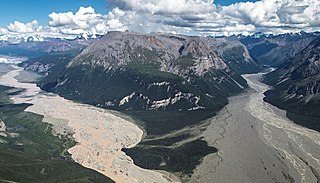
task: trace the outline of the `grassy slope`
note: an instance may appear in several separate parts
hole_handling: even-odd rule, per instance
[[[0,182],[8,180],[18,182],[113,182],[112,180],[92,170],[83,167],[71,160],[70,155],[65,151],[69,148],[75,145],[75,141],[72,140],[71,135],[58,137],[52,135],[52,129],[50,124],[42,122],[43,117],[39,115],[24,111],[30,104],[12,104],[8,98],[6,93],[10,88],[8,87],[0,86],[0,118],[5,122],[7,129],[22,125],[24,130],[18,131],[19,136],[14,138],[12,137],[0,137],[2,139],[8,142],[0,145]]]

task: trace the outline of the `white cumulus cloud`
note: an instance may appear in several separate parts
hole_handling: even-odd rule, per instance
[[[320,29],[320,0],[262,0],[255,2],[243,2],[237,3],[227,6],[222,6],[213,4],[213,0],[109,0],[108,3],[110,10],[107,14],[96,13],[93,7],[80,7],[77,12],[53,12],[48,15],[50,19],[47,26],[39,26],[37,21],[26,23],[15,21],[8,26],[8,30],[4,29],[0,29],[0,33],[4,34],[7,31],[17,33],[27,33],[36,32],[47,35],[62,36],[69,36],[95,34],[105,34],[109,31],[116,30],[122,31],[126,30],[140,32],[166,32],[199,35],[215,35],[250,34],[256,32],[274,33],[297,32],[302,30],[307,31],[316,31]]]
[[[120,29],[123,25],[118,19],[114,19],[108,15],[103,15],[95,12],[94,8],[90,7],[80,7],[76,13],[69,12],[65,13],[58,13],[54,12],[48,15],[50,19],[49,24],[50,26],[55,27],[63,34],[67,34],[76,35],[88,33],[95,34],[104,34],[108,31],[114,29]],[[113,12],[116,10],[112,11]]]
[[[52,26],[62,26],[67,25],[72,23],[73,21],[72,19],[74,15],[72,12],[62,13],[58,13],[52,12],[54,13],[49,14],[49,17],[52,19],[49,21],[49,25]]]
[[[320,28],[315,25],[320,23],[319,21],[320,11],[320,0],[264,0],[253,3],[254,2],[239,3],[228,6],[221,7],[218,11],[221,15],[221,17],[225,18],[238,24],[251,25],[255,26],[255,31],[270,32],[292,32],[303,30],[310,31],[314,31]]]
[[[8,32],[8,30],[4,28],[0,27],[0,34],[7,34]]]
[[[213,0],[110,0],[109,2],[111,7],[117,7],[124,10],[134,11],[142,13],[159,14],[185,14],[189,13],[196,14],[208,12],[212,10],[212,6]]]
[[[178,0],[174,1],[168,0],[110,0],[110,6],[125,12],[123,16],[117,17],[121,22],[126,22],[127,16],[132,15],[129,17],[131,23],[125,24],[128,28],[136,31],[161,30],[166,31],[170,30],[182,33],[203,34],[225,34],[251,33],[259,31],[263,32],[272,33],[294,32],[302,30],[309,31],[319,30],[320,18],[320,0],[265,0],[254,2],[243,2],[237,3],[227,6],[215,6],[211,0]]]
[[[32,22],[28,23],[22,23],[18,21],[14,21],[14,22],[9,24],[8,27],[9,30],[13,32],[22,33],[30,33],[38,31],[43,28],[41,27],[43,26],[39,26],[37,20],[33,20]]]

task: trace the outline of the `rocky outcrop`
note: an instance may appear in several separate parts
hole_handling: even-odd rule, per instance
[[[274,72],[267,75],[265,79],[266,82],[274,87],[274,89],[266,93],[267,95],[266,100],[281,107],[285,109],[289,112],[296,113],[303,115],[308,116],[307,121],[310,121],[308,125],[313,129],[320,130],[320,113],[319,115],[320,107],[320,45],[320,36],[313,41],[302,51],[296,55],[291,59],[283,66],[278,69]],[[296,119],[296,121],[300,121]]]
[[[169,72],[177,75],[184,76],[189,74],[189,72],[193,72],[197,75],[201,76],[209,69],[226,69],[227,66],[215,50],[211,50],[206,38],[175,35],[159,34],[156,33],[147,35],[137,33],[121,32],[110,32],[99,41],[91,45],[75,58],[68,66],[71,67],[78,64],[89,65],[96,67],[101,66],[107,70],[119,68],[136,62],[149,63],[153,62],[158,69],[164,72]]]
[[[6,126],[4,122],[0,119],[0,132],[6,131]]]

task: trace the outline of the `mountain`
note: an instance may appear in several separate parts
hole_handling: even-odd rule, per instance
[[[13,60],[15,60],[19,63],[22,58],[26,61],[18,65],[23,67],[27,70],[38,72],[40,74],[48,74],[48,72],[58,72],[64,69],[67,63],[89,45],[99,39],[99,37],[94,39],[85,39],[80,37],[72,40],[58,39],[51,39],[39,42],[39,41],[22,42],[17,44],[12,44],[5,42],[0,43],[0,55],[3,55],[3,58],[14,58]],[[21,59],[19,60],[16,59],[21,57]],[[3,63],[5,60],[3,59]]]
[[[228,97],[242,92],[247,88],[247,84],[240,74],[258,72],[262,70],[262,65],[276,65],[280,68],[264,77],[265,82],[273,86],[273,90],[266,92],[266,101],[287,110],[288,117],[300,124],[319,131],[319,101],[320,81],[319,70],[320,38],[316,38],[316,34],[302,33],[298,34],[272,35],[256,34],[252,36],[239,36],[218,38],[198,37],[158,33],[144,34],[129,32],[110,32],[102,38],[93,40],[80,37],[74,40],[60,41],[52,40],[53,44],[49,42],[37,43],[32,42],[16,45],[26,50],[34,50],[43,53],[24,62],[20,66],[46,75],[38,84],[43,90],[56,93],[68,99],[122,112],[133,117],[138,125],[145,130],[144,139],[135,147],[128,149],[122,149],[141,167],[151,169],[165,170],[171,172],[180,177],[182,181],[186,181],[203,157],[218,150],[208,145],[202,138],[201,133],[206,127],[206,119],[214,115],[228,103]]]
[[[299,32],[301,33],[289,33],[285,34],[275,35],[256,34],[249,36],[238,36],[237,39],[241,41],[248,49],[251,55],[261,63],[261,64],[276,67],[280,66],[287,61],[287,59],[292,57],[296,54],[301,51],[314,39],[320,34],[316,32],[314,33]]]
[[[64,70],[65,66],[76,56],[80,53],[81,50],[75,49],[76,50],[71,50],[59,52],[56,52],[44,53],[36,57],[30,58],[27,60],[23,62],[18,64],[18,66],[22,67],[26,70],[36,72],[41,75],[47,75],[51,73],[58,73]]]
[[[213,39],[210,39],[211,44],[210,44],[213,50],[217,50],[226,62],[227,65],[234,70],[241,74],[255,73],[260,71],[262,70],[261,66],[256,59],[253,58],[244,44],[243,44],[238,40],[234,39],[234,40],[223,38],[217,38]]]
[[[92,40],[103,37],[101,36],[103,35],[95,34],[94,34],[90,32],[85,32],[77,36],[75,35],[62,35],[54,34],[54,33],[51,35],[40,33],[15,33],[11,32],[11,33],[0,34],[0,43],[3,42],[7,43],[8,44],[19,44],[29,42],[43,42],[51,40],[75,40],[77,39]]]
[[[41,42],[24,42],[16,45],[4,44],[0,45],[0,53],[8,55],[19,54],[16,56],[32,56],[32,60],[29,62],[25,62],[24,67],[31,66],[27,69],[38,72],[38,69],[31,69],[35,67],[39,67],[46,68],[51,61],[51,59],[45,60],[40,56],[44,57],[52,55],[55,53],[82,51],[85,47],[93,43],[103,37],[99,35],[89,36],[91,35],[83,35],[87,37],[80,36],[74,39],[70,40],[56,39],[52,39]],[[252,58],[249,52],[246,48],[240,41],[236,40],[231,41],[223,38],[215,39],[202,38],[205,43],[209,49],[213,50],[219,54],[224,60],[227,65],[228,66],[239,74],[250,73],[261,71],[261,66],[256,60]],[[42,74],[48,69],[41,69],[40,73]],[[36,65],[29,65],[33,63],[36,63]],[[54,65],[58,62],[55,62]]]
[[[243,54],[246,50],[243,44],[234,42],[233,46],[223,45],[220,41],[209,38],[155,33],[149,34],[143,34],[127,32],[110,32],[105,36],[90,45],[68,63],[58,72],[51,72],[38,84],[42,89],[56,93],[66,98],[90,104],[104,108],[116,110],[131,115],[140,126],[145,129],[146,136],[136,147],[123,150],[133,158],[135,163],[144,168],[167,170],[174,173],[183,179],[188,179],[188,177],[200,162],[202,158],[208,154],[216,152],[215,147],[209,147],[206,142],[201,139],[200,132],[204,124],[203,120],[213,116],[228,103],[228,97],[244,91],[247,86],[246,81],[240,76],[239,71],[234,70],[221,54],[234,47],[239,47],[244,62],[251,62],[249,55]],[[193,154],[192,159],[184,153],[189,152]],[[176,159],[175,164],[171,163],[170,159]],[[226,40],[222,41],[227,44]],[[178,141],[180,145],[176,145]]]
[[[277,106],[287,110],[287,116],[302,125],[315,130],[320,131],[320,81],[320,36],[314,40],[304,49],[292,58],[287,61],[284,65],[275,71],[269,74],[265,77],[264,81],[274,87],[273,90],[266,92],[266,96],[265,100]]]
[[[0,42],[5,42],[9,44],[19,44],[23,42],[42,42],[46,40],[48,38],[43,37],[43,36],[38,34],[28,35],[13,35],[3,34],[1,35],[0,36]]]
[[[80,37],[73,39],[65,39],[47,38],[42,41],[35,41],[34,38],[28,38],[29,41],[23,42],[19,42],[15,44],[13,44],[9,42],[0,42],[0,54],[4,55],[17,56],[21,56],[31,58],[35,58],[42,55],[49,53],[53,53],[64,52],[74,50],[82,51],[83,49],[92,43],[101,38],[102,37],[98,36],[94,38],[88,38],[86,39],[82,37]]]
[[[247,86],[245,81],[234,71],[230,69],[218,53],[211,49],[206,38],[158,34],[147,35],[135,33],[110,32],[100,40],[89,46],[84,50],[68,64],[64,72],[54,77],[48,77],[41,85],[44,89],[56,92],[62,95],[103,107],[120,110],[139,110],[156,111],[161,110],[188,111],[206,110],[211,111],[215,111],[219,109],[227,103],[226,97],[241,91]]]

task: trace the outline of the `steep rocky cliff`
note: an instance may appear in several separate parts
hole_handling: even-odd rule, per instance
[[[237,72],[241,74],[255,73],[260,71],[262,70],[261,66],[257,60],[251,56],[250,52],[249,51],[244,44],[237,40],[236,39],[230,40],[223,38],[214,38],[216,39],[211,39],[209,40],[210,44],[212,50],[217,50],[217,51],[223,58],[228,66]]]
[[[265,79],[267,83],[273,85],[274,89],[266,93],[267,95],[266,100],[283,108],[288,111],[288,116],[299,123],[313,129],[320,131],[320,56],[320,36],[313,41],[304,49],[292,58],[288,60],[286,64],[275,71],[267,75]]]

